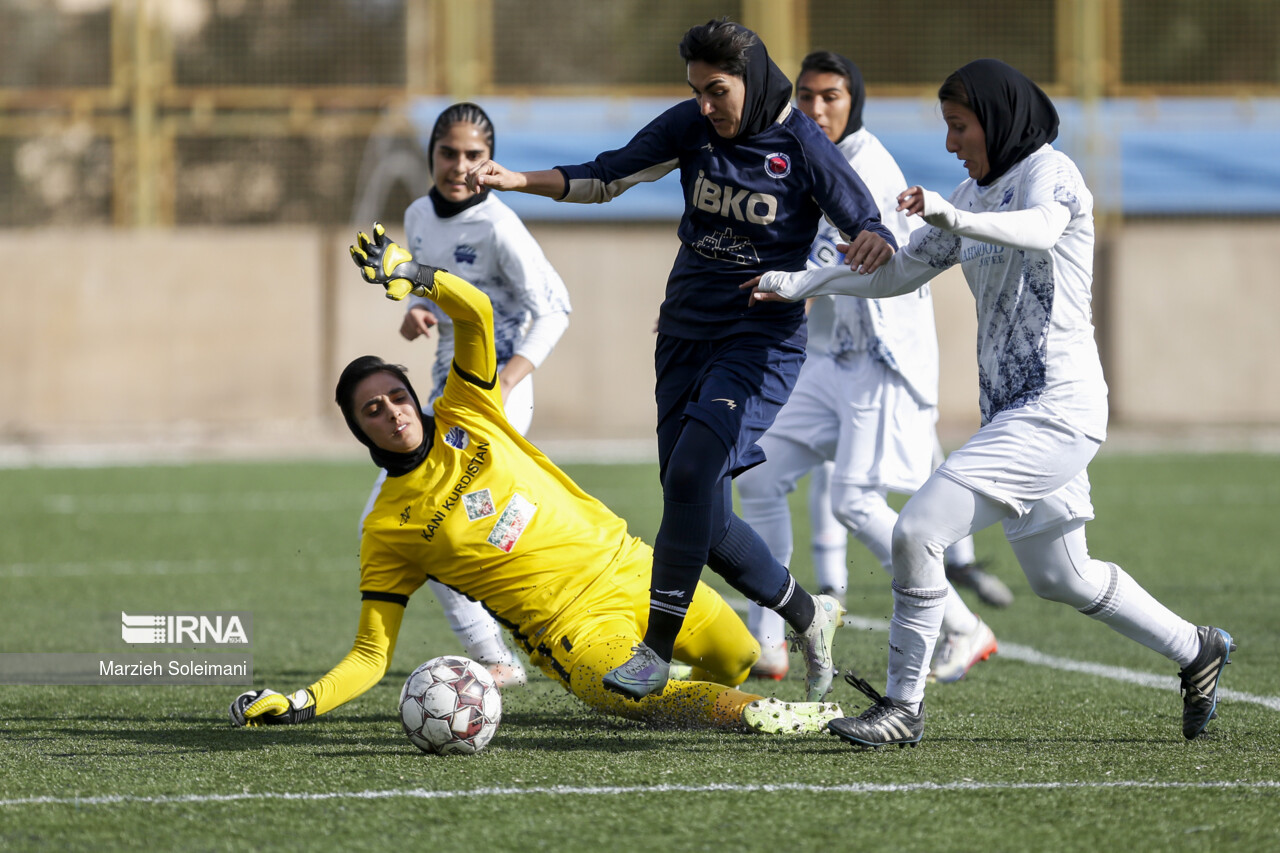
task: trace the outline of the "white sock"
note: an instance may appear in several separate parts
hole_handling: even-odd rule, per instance
[[[830,476],[834,466],[830,462],[813,468],[810,474],[809,505],[811,540],[811,550],[818,589],[830,589],[842,595],[847,591],[847,553],[848,531],[832,512]]]
[[[748,615],[748,627],[753,637],[765,648],[775,647],[785,643],[786,624],[782,616],[772,610],[751,602],[749,606]]]
[[[895,584],[893,589],[894,609],[890,628],[888,677],[885,696],[900,702],[917,703],[923,701],[925,684],[931,658],[940,632],[948,587],[902,590]]]
[[[1034,590],[1043,597],[1066,603],[1123,635],[1186,667],[1200,650],[1196,627],[1175,614],[1153,597],[1119,566],[1089,557],[1083,521],[1063,527],[1009,542]]]
[[[842,596],[847,592],[848,581],[847,546],[844,541],[837,545],[828,545],[814,541],[812,545],[812,553],[817,589],[822,590],[831,590]],[[847,538],[847,532],[841,527],[842,534]]]
[[[785,497],[778,499],[774,497],[754,498],[740,496],[743,518],[764,541],[774,559],[784,566],[789,564],[793,546],[793,539],[789,507]],[[748,629],[763,648],[772,647],[785,643],[786,625],[782,617],[774,611],[751,602],[748,609]]]
[[[970,609],[952,586],[948,583],[948,593],[944,601],[944,612],[941,627],[942,633],[969,633],[976,629],[979,619]]]
[[[1153,597],[1118,565],[1091,559],[1088,569],[1089,578],[1097,578],[1101,591],[1092,604],[1079,610],[1121,634],[1171,659],[1184,668],[1194,660],[1201,648],[1196,626],[1175,614]]]

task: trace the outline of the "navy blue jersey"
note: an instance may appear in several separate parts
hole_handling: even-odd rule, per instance
[[[748,307],[748,298],[738,287],[751,277],[772,270],[803,270],[823,213],[849,238],[869,229],[897,247],[891,232],[881,223],[875,200],[844,157],[812,120],[789,106],[766,131],[734,142],[720,137],[692,99],[676,105],[649,123],[624,148],[603,153],[590,163],[557,167],[567,178],[568,190],[562,201],[593,203],[607,202],[638,182],[655,181],[678,167],[686,206],[677,232],[682,244],[672,268],[660,314],[659,332],[677,337],[708,340],[748,331],[779,340],[789,338],[803,322],[803,303],[767,302]]]

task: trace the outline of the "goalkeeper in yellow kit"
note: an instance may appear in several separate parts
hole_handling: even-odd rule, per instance
[[[649,609],[650,547],[627,532],[626,523],[576,484],[507,423],[497,382],[491,307],[488,297],[460,277],[417,263],[376,224],[372,240],[361,232],[352,254],[367,280],[384,285],[390,298],[402,299],[411,292],[431,298],[453,320],[456,338],[451,377],[430,415],[422,412],[417,395],[401,367],[367,355],[348,364],[337,384],[336,399],[354,435],[389,474],[363,524],[360,556],[362,608],[354,646],[340,663],[311,685],[288,696],[270,690],[248,691],[230,705],[234,725],[301,723],[328,712],[373,687],[387,673],[408,598],[430,578],[482,602],[528,652],[531,662],[594,709],[630,718],[680,725],[781,732],[816,732],[842,713],[834,703],[785,703],[736,690],[759,655],[759,646],[741,620],[712,588],[699,582],[675,648],[675,657],[693,666],[693,681],[676,681],[637,701],[604,689],[602,677],[628,659],[643,635]]]

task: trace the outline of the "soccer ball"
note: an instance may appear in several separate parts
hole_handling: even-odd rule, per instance
[[[424,752],[435,754],[473,754],[483,749],[493,737],[501,720],[502,704],[500,693],[488,671],[480,664],[462,656],[441,656],[423,663],[408,677],[400,694],[399,708],[402,725],[410,741]]]

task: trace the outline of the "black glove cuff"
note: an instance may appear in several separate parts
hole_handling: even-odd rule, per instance
[[[414,279],[415,284],[426,288],[429,292],[434,290],[434,276],[437,271],[448,272],[445,270],[419,263],[419,267]]]

